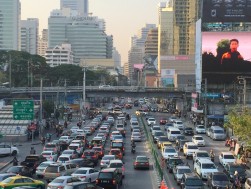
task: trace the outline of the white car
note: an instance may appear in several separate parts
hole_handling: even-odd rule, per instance
[[[152,117],[151,117],[147,119],[147,124],[148,126],[156,124],[156,119]]]
[[[164,159],[167,159],[171,157],[178,156],[178,153],[175,148],[168,146],[166,148],[165,146],[162,150],[162,155]]]
[[[155,132],[156,131],[161,131],[161,127],[159,126],[152,126],[150,130],[152,135],[153,137]]]
[[[199,150],[197,145],[195,143],[191,142],[187,142],[183,145],[183,149],[184,157],[185,155],[187,159],[189,156],[192,157],[194,153],[195,152]]]
[[[125,178],[125,170],[124,163],[120,160],[110,160],[110,162],[108,166],[108,168],[117,168],[120,174],[121,172],[123,178],[124,176]]]
[[[209,174],[214,172],[218,172],[218,170],[214,163],[210,160],[206,159],[197,159],[194,163],[194,171],[203,179],[207,179],[207,178]]]
[[[193,158],[193,162],[195,162],[198,158],[202,159],[206,159],[211,160],[211,158],[208,152],[206,151],[199,150],[195,152],[194,151]]]
[[[205,146],[205,141],[202,136],[198,135],[194,135],[192,138],[192,142],[196,144],[198,146]]]
[[[131,141],[135,141],[140,142],[142,141],[141,133],[137,132],[133,132],[131,135]]]
[[[178,118],[174,116],[173,116],[169,118],[169,122],[173,122],[177,120]]]
[[[78,182],[82,181],[81,180],[72,176],[60,176],[56,178],[53,181],[48,184],[47,189],[61,189],[69,183]]]
[[[77,126],[73,126],[70,130],[74,133],[78,132],[76,131],[79,130],[79,127]]]
[[[102,168],[106,168],[109,164],[111,160],[115,160],[116,158],[116,156],[114,155],[107,155],[103,156],[103,158],[101,159],[100,166]]]
[[[236,158],[234,156],[231,152],[221,152],[221,154],[219,156],[219,162],[223,167],[227,166],[225,165],[229,163],[234,163],[236,162]]]
[[[46,161],[52,161],[56,162],[58,157],[58,154],[56,152],[52,151],[44,151],[40,154],[48,160]]]
[[[16,155],[20,152],[19,151],[17,147],[6,144],[0,144],[0,155]]]
[[[57,162],[60,163],[68,163],[74,158],[69,154],[63,154],[59,156]]]
[[[92,182],[96,181],[97,177],[98,179],[99,171],[94,168],[86,167],[82,167],[84,168],[80,168],[76,170],[76,171],[71,174],[74,177],[76,177],[82,181],[89,182],[91,183]]]
[[[82,144],[76,143],[71,143],[68,148],[72,150],[76,150],[78,154],[82,154],[84,150],[83,146],[80,145]]]
[[[55,162],[51,161],[44,161],[46,162],[42,162],[36,169],[36,175],[38,178],[42,178],[44,173],[44,170],[51,164]]]
[[[176,180],[177,184],[180,184],[183,176],[185,172],[186,173],[190,173],[192,172],[189,166],[185,166],[181,165],[182,166],[176,166],[173,170],[174,180]]]
[[[204,126],[205,125],[197,125],[195,129],[196,134],[206,134],[206,130]]]
[[[184,129],[184,125],[182,121],[180,120],[175,120],[173,123],[173,127],[178,128],[178,129],[183,130]]]
[[[71,144],[72,138],[69,136],[61,136],[59,139],[59,141],[63,141],[69,144],[70,142]]]

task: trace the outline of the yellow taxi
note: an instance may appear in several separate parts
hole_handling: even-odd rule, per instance
[[[1,182],[0,183],[0,189],[11,189],[15,187],[26,186],[30,186],[34,187],[38,189],[44,189],[45,187],[45,186],[44,182],[37,180],[35,180],[31,178],[23,176],[18,175],[16,176],[15,176],[7,178]]]
[[[172,147],[172,143],[170,142],[164,142],[160,144],[161,152],[162,152],[164,148],[168,146]]]

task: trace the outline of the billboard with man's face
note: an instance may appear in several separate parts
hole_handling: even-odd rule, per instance
[[[251,75],[251,53],[250,49],[251,39],[251,32],[202,32],[202,77],[208,79],[209,83],[231,83],[236,80],[237,76],[244,75]]]
[[[202,16],[203,22],[251,22],[251,0],[203,0],[203,12]]]

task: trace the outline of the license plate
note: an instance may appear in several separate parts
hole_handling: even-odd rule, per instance
[[[108,181],[106,180],[102,180],[102,183],[108,183]]]
[[[144,165],[146,163],[141,163],[139,164]]]

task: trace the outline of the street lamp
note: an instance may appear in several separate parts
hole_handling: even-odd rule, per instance
[[[82,70],[83,72],[83,97],[82,104],[82,108],[83,112],[82,110],[83,114],[85,109],[86,95],[86,74],[87,66],[84,65]]]

